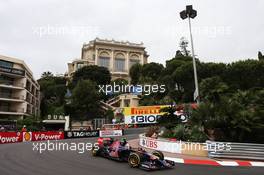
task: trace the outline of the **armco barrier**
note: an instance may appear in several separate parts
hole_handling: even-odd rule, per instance
[[[219,142],[207,141],[206,143],[210,145],[211,145],[209,150],[208,151],[208,156],[211,158],[222,158],[239,159],[243,159],[260,160],[264,160],[264,144],[260,144],[244,143],[235,143]],[[215,151],[216,149],[215,147],[218,145],[222,145],[225,144],[229,144],[230,148],[231,149],[225,150],[219,150]]]

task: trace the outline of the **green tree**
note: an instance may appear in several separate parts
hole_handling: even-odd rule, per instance
[[[44,72],[38,82],[40,86],[41,98],[41,105],[40,103],[41,114],[42,118],[43,118],[49,114],[62,114],[64,113],[63,108],[65,102],[64,97],[65,99],[65,94],[67,90],[66,83],[66,79],[63,77],[55,76],[54,77],[52,73],[48,72]]]
[[[206,100],[199,105],[198,109],[194,110],[190,119],[192,126],[200,125],[204,128],[204,132],[208,134],[211,139],[219,141],[249,142],[254,142],[263,143],[264,141],[262,131],[263,133],[264,124],[263,115],[264,117],[263,108],[263,102],[259,102],[259,96],[263,98],[263,90],[252,90],[248,91],[238,91],[235,93],[227,95],[229,96],[224,95],[220,96],[220,100],[218,102]],[[254,137],[251,135],[254,134]]]
[[[260,51],[258,53],[258,59],[261,60],[259,61],[264,60],[264,57]]]
[[[144,64],[142,68],[142,72],[141,77],[140,79],[142,83],[151,83],[156,82],[162,72],[164,68],[162,64],[160,64],[152,62],[153,63]]]
[[[202,100],[205,100],[213,102],[218,102],[220,100],[220,96],[228,92],[228,85],[223,82],[222,81],[220,77],[216,76],[208,78],[202,80],[202,82],[200,84],[200,95]]]
[[[76,84],[77,86],[78,81],[83,80],[90,80],[94,82],[98,85],[105,85],[110,83],[111,79],[111,75],[108,69],[104,67],[100,67],[95,65],[88,65],[90,66],[85,66],[77,70],[73,75],[72,81],[73,85],[73,88]]]
[[[49,78],[55,76],[51,73],[53,72],[47,71],[45,72],[43,72],[41,76],[42,79]]]
[[[138,63],[136,64],[135,64],[130,68],[129,73],[131,80],[131,84],[135,85],[138,84],[141,76],[142,69],[142,65]]]
[[[251,60],[245,60],[243,61],[238,61],[227,65],[227,69],[225,74],[223,78],[222,78],[224,82],[225,82],[229,85],[231,89],[236,90],[240,89],[241,90],[247,90],[256,87],[264,87],[264,73],[263,75],[264,67],[264,63],[263,61]]]
[[[71,104],[67,105],[66,108],[67,113],[69,113],[73,120],[89,120],[95,118],[102,117],[102,111],[100,107],[100,95],[97,88],[96,87],[96,83],[95,83],[90,80],[79,80],[75,88],[73,89],[71,99]]]

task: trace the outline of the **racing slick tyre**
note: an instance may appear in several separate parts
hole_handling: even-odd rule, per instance
[[[160,160],[164,160],[164,154],[160,151],[153,151],[152,155],[153,154],[155,156],[159,157]]]
[[[135,153],[131,153],[129,156],[128,161],[128,165],[129,163],[130,167],[134,167],[132,168],[137,167],[140,165],[141,160],[141,156],[139,154]]]
[[[92,156],[95,156],[93,157],[98,156],[98,150],[95,149],[95,147],[92,147],[91,153],[92,151]]]

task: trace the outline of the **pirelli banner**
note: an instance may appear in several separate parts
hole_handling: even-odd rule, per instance
[[[170,107],[167,105],[163,105],[161,106],[149,106],[131,107],[125,107],[123,112],[125,120],[125,124],[152,124],[157,123],[157,119],[163,115],[165,113],[160,112],[161,109],[166,107]]]

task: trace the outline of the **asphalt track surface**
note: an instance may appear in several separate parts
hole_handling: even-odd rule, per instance
[[[74,151],[57,151],[40,153],[36,151],[33,151],[32,143],[19,143],[15,144],[6,144],[0,145],[0,175],[123,175],[143,175],[147,174],[156,175],[228,175],[264,175],[264,168],[260,167],[220,167],[200,165],[192,165],[176,164],[175,168],[170,170],[165,170],[149,172],[134,168],[130,168],[126,162],[122,163],[98,157],[92,157],[89,152],[87,152],[80,154]],[[82,142],[94,142],[96,138],[82,139],[61,140],[60,142],[68,143],[73,142],[77,143]],[[133,132],[125,136],[129,139],[137,138],[138,135]]]

